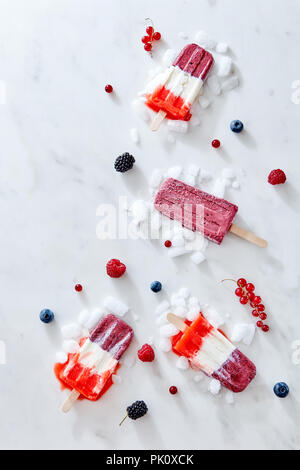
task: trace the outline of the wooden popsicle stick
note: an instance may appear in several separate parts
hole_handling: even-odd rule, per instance
[[[159,128],[165,117],[166,117],[167,113],[161,110],[156,114],[156,115],[151,124],[150,127],[152,131],[157,131]]]
[[[74,389],[73,389],[65,401],[62,406],[62,411],[65,413],[69,412],[80,395],[80,393]]]
[[[263,248],[267,247],[268,243],[263,239],[248,231],[247,230],[240,227],[233,223],[230,229],[230,232],[260,247]]]
[[[183,332],[188,328],[188,325],[179,317],[172,313],[168,313],[167,316],[167,320],[172,324],[178,329]]]

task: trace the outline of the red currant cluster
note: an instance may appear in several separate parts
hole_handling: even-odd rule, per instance
[[[235,291],[236,296],[239,297],[240,303],[243,305],[250,303],[250,305],[253,309],[252,311],[252,315],[257,318],[261,318],[257,322],[257,327],[261,328],[263,332],[268,332],[270,328],[268,325],[263,323],[267,318],[267,314],[265,312],[265,306],[261,302],[262,300],[260,296],[255,295],[254,290],[255,292],[255,286],[251,283],[247,283],[246,279],[241,278],[237,280],[239,281],[232,280],[236,282],[238,287]]]
[[[146,31],[147,35],[143,36],[141,40],[144,45],[144,49],[148,52],[150,52],[152,49],[152,45],[153,41],[159,41],[161,38],[161,33],[159,32],[155,32],[153,25],[152,23],[152,26],[148,26],[146,29]]]

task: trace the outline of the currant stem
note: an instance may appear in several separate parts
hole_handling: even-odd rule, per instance
[[[128,415],[127,413],[126,415],[123,419],[119,424],[120,427],[126,419],[127,419]]]
[[[152,27],[153,27],[154,30],[154,24],[151,18],[146,18],[145,20],[146,22],[150,22]]]
[[[221,281],[222,283],[226,281],[231,281],[237,284],[237,281],[233,279],[224,279]]]

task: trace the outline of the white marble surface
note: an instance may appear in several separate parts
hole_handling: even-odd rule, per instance
[[[111,0],[0,0],[0,79],[6,88],[6,103],[0,105],[1,154],[0,161],[1,253],[0,340],[6,343],[7,363],[0,366],[0,448],[128,449],[137,448],[177,449],[299,449],[299,398],[300,366],[292,363],[292,342],[300,338],[299,301],[299,106],[291,102],[292,83],[299,78],[299,0],[243,0],[175,0],[169,1]],[[61,414],[60,405],[64,397],[52,372],[55,355],[61,344],[60,326],[73,320],[82,308],[99,306],[107,293],[119,296],[130,304],[132,310],[125,318],[135,328],[136,340],[128,356],[134,356],[138,345],[157,334],[153,313],[158,300],[187,284],[195,295],[231,316],[228,328],[238,321],[251,321],[249,310],[235,301],[232,285],[220,286],[220,279],[244,275],[256,284],[269,312],[272,331],[267,335],[257,334],[252,345],[240,347],[256,362],[258,373],[256,381],[229,406],[223,395],[213,397],[202,382],[195,384],[190,373],[175,369],[175,359],[158,351],[155,363],[121,367],[122,384],[117,384],[97,403],[79,402],[67,416]],[[186,259],[171,261],[153,242],[128,240],[100,242],[96,236],[96,208],[101,203],[116,203],[119,196],[146,197],[146,179],[153,168],[183,163],[198,163],[216,174],[226,167],[243,168],[247,174],[240,191],[229,191],[227,197],[240,206],[239,222],[269,240],[269,247],[263,251],[229,235],[221,247],[211,245],[209,260],[198,267]],[[153,60],[143,51],[141,41],[145,16],[153,18],[164,39],[156,50],[154,61],[169,47],[180,49],[187,41],[177,34],[184,31],[192,39],[197,30],[204,29],[219,41],[228,42],[242,78],[241,88],[219,98],[203,115],[202,124],[187,135],[179,136],[175,145],[167,144],[165,127],[155,134],[131,112],[130,103],[145,81]],[[144,399],[151,410],[144,419],[118,426],[126,406],[137,399]],[[136,156],[136,168],[128,175],[115,174],[113,160],[125,150]],[[121,258],[127,264],[128,274],[119,281],[106,277],[105,263],[111,257]],[[266,182],[269,170],[279,168],[286,170],[288,181],[283,187],[272,187]],[[275,397],[271,389],[278,380],[286,380],[291,388],[290,396],[283,401]],[[44,307],[53,308],[57,320],[49,326],[40,323],[38,313]],[[240,136],[233,135],[227,126],[234,117],[245,121],[246,132]],[[163,282],[164,292],[155,297],[148,287],[154,278]],[[141,144],[137,147],[129,139],[130,127],[139,127]],[[211,149],[210,140],[219,137],[224,145],[219,153]],[[106,95],[102,89],[108,81],[115,86],[116,96]],[[75,280],[84,284],[84,295],[75,294],[73,287]],[[168,393],[169,385],[179,386],[180,392],[175,398]]]

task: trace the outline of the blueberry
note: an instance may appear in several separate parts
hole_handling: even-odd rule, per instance
[[[239,120],[235,120],[231,122],[230,126],[231,130],[235,133],[239,133],[243,131],[244,126],[242,122]]]
[[[156,293],[160,291],[161,291],[162,287],[162,285],[159,281],[156,281],[152,282],[150,287],[152,291]]]
[[[287,384],[283,382],[278,382],[274,387],[274,393],[280,398],[285,398],[289,393],[289,388]]]
[[[40,313],[40,320],[45,323],[49,323],[53,321],[54,317],[54,314],[51,310],[47,309],[43,309]]]

